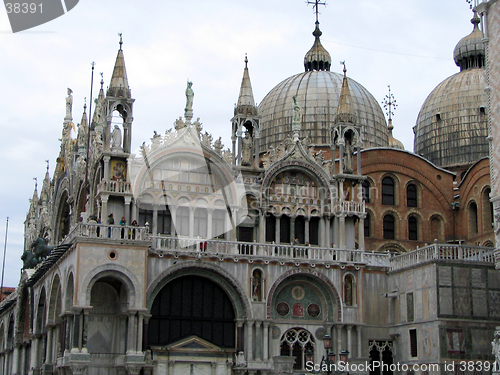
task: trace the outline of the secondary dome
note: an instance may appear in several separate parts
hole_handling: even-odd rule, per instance
[[[260,143],[262,152],[268,150],[272,147],[276,148],[283,141],[290,136],[293,117],[293,97],[297,95],[297,103],[301,109],[301,137],[308,137],[312,145],[331,145],[330,127],[334,124],[342,86],[343,74],[328,71],[331,65],[330,56],[321,44],[319,38],[321,34],[318,24],[316,24],[314,45],[306,55],[304,62],[306,71],[288,78],[281,82],[266,95],[258,107],[258,112],[261,117],[261,126]],[[389,145],[386,120],[379,104],[369,91],[356,81],[348,78],[353,109],[363,130],[363,144],[364,148],[373,147],[385,147]]]
[[[435,164],[442,167],[450,167],[473,163],[488,155],[489,147],[487,139],[487,96],[484,90],[486,83],[484,64],[484,49],[478,48],[470,48],[467,53],[457,53],[457,51],[464,51],[465,46],[472,40],[470,37],[480,32],[477,26],[478,18],[473,18],[474,30],[470,35],[460,41],[455,49],[455,56],[457,63],[461,68],[461,72],[446,79],[434,89],[425,101],[418,116],[415,128],[414,151]]]

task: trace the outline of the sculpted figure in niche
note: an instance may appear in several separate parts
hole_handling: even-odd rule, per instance
[[[119,127],[117,126],[119,125],[115,125],[113,129],[111,139],[112,137],[112,145],[111,145],[113,149],[117,149],[121,148],[122,138],[121,132]]]
[[[252,145],[253,141],[251,136],[249,132],[247,131],[244,138],[242,138],[242,165],[251,165],[252,155]]]

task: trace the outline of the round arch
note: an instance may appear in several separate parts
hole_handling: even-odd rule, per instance
[[[328,304],[328,319],[334,322],[341,322],[343,319],[343,310],[340,296],[336,288],[328,277],[321,273],[315,270],[305,269],[292,269],[280,276],[273,284],[269,290],[267,300],[267,318],[271,320],[272,316],[271,313],[274,300],[277,296],[280,290],[290,282],[294,281],[293,276],[304,276],[310,278],[312,282],[322,293],[326,303]],[[335,302],[337,307],[336,314],[334,314],[333,307]]]
[[[193,275],[201,276],[209,279],[222,287],[229,296],[235,310],[237,319],[244,319],[251,318],[252,314],[250,303],[244,290],[237,279],[221,268],[210,264],[200,264],[195,261],[188,261],[170,268],[163,272],[151,283],[146,292],[146,308],[150,311],[155,298],[162,288],[171,281],[179,277]]]
[[[85,276],[83,283],[83,287],[85,291],[85,302],[86,306],[90,306],[91,293],[93,285],[100,279],[106,277],[110,277],[115,278],[123,283],[127,289],[127,293],[130,309],[137,305],[136,304],[140,306],[140,296],[136,300],[136,290],[135,285],[139,285],[137,277],[126,268],[120,265],[112,264],[105,264],[95,268]]]

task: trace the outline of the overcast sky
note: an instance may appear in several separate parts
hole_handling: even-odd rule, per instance
[[[7,247],[5,286],[17,286],[19,279],[23,246],[23,225],[34,186],[33,178],[37,177],[41,187],[48,158],[51,177],[58,154],[65,108],[66,88],[74,90],[73,123],[80,122],[85,97],[90,98],[91,62],[95,60],[94,98],[98,93],[100,72],[104,73],[105,87],[109,82],[118,48],[119,32],[123,33],[123,46],[129,82],[135,102],[132,136],[133,149],[151,138],[154,130],[164,133],[183,112],[185,101],[184,92],[188,78],[194,82],[194,117],[200,117],[205,129],[216,137],[222,136],[227,147],[230,143],[230,121],[239,91],[244,64],[244,54],[248,54],[250,74],[256,102],[260,102],[273,87],[286,78],[303,71],[303,57],[313,44],[314,12],[304,0],[160,1],[142,2],[127,0],[80,0],[79,4],[64,16],[28,31],[12,34],[6,13],[0,10],[0,174],[0,243],[3,250],[6,218],[10,217]],[[472,31],[472,14],[465,0],[330,0],[327,7],[321,7],[320,21],[323,34],[322,43],[332,56],[332,70],[341,73],[340,61],[346,60],[349,76],[367,88],[379,102],[384,99],[389,83],[398,103],[394,119],[394,136],[403,142],[407,150],[413,150],[413,127],[423,101],[442,80],[459,71],[452,58],[455,44]]]

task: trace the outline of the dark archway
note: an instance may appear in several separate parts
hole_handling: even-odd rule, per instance
[[[236,348],[235,320],[236,316],[233,305],[228,295],[218,284],[207,278],[192,275],[176,278],[162,288],[155,298],[151,310],[148,335],[150,346],[164,346],[193,335],[197,336],[222,348]]]

